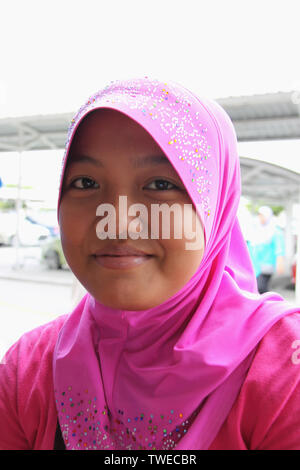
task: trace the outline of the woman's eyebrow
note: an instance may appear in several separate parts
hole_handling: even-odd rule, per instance
[[[144,168],[164,164],[171,165],[169,161],[165,156],[166,155],[146,155],[148,156],[140,157],[136,157],[130,160],[134,168]]]
[[[71,159],[70,160],[70,166],[71,164],[80,163],[90,163],[95,165],[99,167],[103,167],[101,160],[97,159],[87,155],[73,155]]]

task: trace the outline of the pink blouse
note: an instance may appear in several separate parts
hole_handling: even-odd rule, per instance
[[[211,445],[209,450],[300,450],[300,315],[296,313],[288,316],[277,322],[261,341],[238,397],[225,422]],[[49,450],[53,449],[57,420],[56,406],[54,397],[52,367],[53,352],[59,332],[67,316],[64,315],[23,335],[8,351],[0,368],[0,450]]]

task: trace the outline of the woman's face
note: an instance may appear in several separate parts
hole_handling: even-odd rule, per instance
[[[188,249],[186,244],[194,240],[185,237],[187,233],[195,232],[196,222],[199,228],[199,220],[181,180],[157,144],[143,128],[123,114],[112,110],[98,110],[89,114],[79,126],[72,143],[65,173],[59,212],[62,245],[69,266],[84,287],[98,301],[113,308],[128,310],[145,310],[161,304],[182,288],[197,270],[203,256],[204,246],[204,239],[202,227],[200,237],[198,232],[197,249]],[[169,207],[176,203],[182,211],[175,217],[171,217],[170,236],[162,236],[163,222],[161,215],[157,239],[150,238],[155,216],[151,216],[151,208],[155,205],[165,204]],[[99,208],[103,203],[114,206],[116,217],[115,231],[116,237],[112,238],[114,230],[109,232],[111,238],[100,239],[99,222],[107,220],[107,212],[100,213]],[[175,230],[183,221],[183,207],[188,204],[192,208],[193,224],[187,227],[186,218],[182,236],[176,239]],[[143,204],[144,212],[128,215],[128,210],[131,204]],[[148,228],[148,237],[133,239],[139,231]],[[121,210],[120,205],[126,201],[127,211]]]

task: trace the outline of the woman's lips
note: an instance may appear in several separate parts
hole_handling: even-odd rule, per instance
[[[100,266],[112,269],[128,269],[136,267],[141,265],[145,263],[150,260],[154,256],[128,246],[117,246],[104,249],[96,252],[93,256],[95,260]]]

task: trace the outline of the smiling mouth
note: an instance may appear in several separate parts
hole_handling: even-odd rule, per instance
[[[96,251],[93,255],[93,257],[97,264],[103,267],[110,269],[130,269],[135,268],[144,264],[154,257],[153,255],[137,249],[129,245],[124,245],[111,245],[106,247],[101,250]]]
[[[137,267],[142,265],[146,263],[153,258],[153,255],[141,254],[135,254],[130,255],[126,254],[122,255],[118,254],[103,254],[99,255],[93,255],[94,258],[97,264],[103,267],[113,269],[128,269]]]

